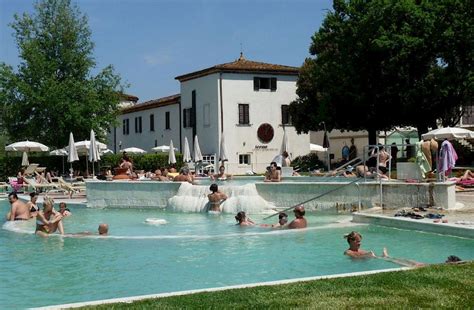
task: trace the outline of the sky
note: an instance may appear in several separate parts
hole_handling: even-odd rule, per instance
[[[139,97],[139,103],[179,93],[179,83],[174,77],[220,64],[235,61],[242,51],[246,59],[281,65],[300,66],[309,53],[312,35],[318,30],[325,16],[332,6],[332,0],[76,0],[72,0],[88,18],[95,48],[93,54],[97,64],[93,74],[111,64],[129,87],[125,89],[125,93]],[[0,60],[16,68],[20,62],[17,46],[13,36],[13,31],[9,24],[13,22],[13,14],[33,13],[36,1],[26,0],[0,0]]]

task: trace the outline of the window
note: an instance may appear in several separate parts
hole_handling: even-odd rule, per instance
[[[154,114],[150,114],[150,131],[154,131]]]
[[[239,124],[249,124],[249,104],[240,104],[238,105],[239,113]]]
[[[474,106],[464,106],[463,109],[464,115],[463,115],[461,120],[461,124],[465,126],[468,125],[474,125]]]
[[[210,104],[208,103],[203,106],[203,125],[206,126],[210,126]]]
[[[169,111],[165,113],[165,129],[170,129],[170,113]]]
[[[135,133],[141,133],[142,131],[142,117],[135,117]]]
[[[184,128],[188,128],[192,127],[192,108],[187,108],[189,109],[183,109],[183,126]]]
[[[255,77],[254,78],[254,91],[258,91],[262,89],[270,90],[272,91],[276,91],[277,87],[277,79],[275,78]]]
[[[250,160],[250,154],[239,154],[239,164],[242,165],[250,165],[251,161]]]
[[[282,124],[285,125],[290,125],[292,123],[291,118],[291,116],[289,112],[289,105],[281,105],[282,120]]]
[[[129,133],[129,119],[124,119],[123,122],[123,135],[128,135]]]

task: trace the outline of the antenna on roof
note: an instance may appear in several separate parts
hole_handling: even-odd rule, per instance
[[[240,52],[240,56],[238,60],[240,61],[241,60],[245,60],[244,56],[243,55],[243,50],[242,43],[240,43],[240,47],[241,51]]]

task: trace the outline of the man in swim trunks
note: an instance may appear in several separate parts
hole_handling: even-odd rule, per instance
[[[8,195],[8,198],[11,205],[11,209],[9,213],[9,215],[7,215],[7,219],[11,221],[17,221],[26,220],[30,219],[30,211],[27,205],[23,202],[19,200],[17,194],[13,192]]]
[[[209,211],[220,212],[220,206],[222,202],[228,198],[226,194],[218,190],[218,185],[214,183],[215,184],[211,184],[210,188],[209,188],[212,193],[208,195],[209,203],[210,204]]]
[[[304,206],[302,205],[298,205],[300,206],[295,207],[294,212],[296,218],[288,225],[288,228],[293,229],[297,229],[306,228],[307,226],[307,222],[305,218],[304,219],[305,211]]]

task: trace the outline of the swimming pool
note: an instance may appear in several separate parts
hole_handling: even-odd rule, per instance
[[[71,207],[73,215],[65,220],[65,232],[96,231],[98,223],[105,222],[110,225],[110,235],[106,237],[95,236],[76,238],[53,236],[44,240],[32,234],[34,223],[17,222],[5,224],[0,232],[0,308],[23,308],[167,292],[314,276],[399,267],[383,260],[353,261],[341,254],[348,246],[342,235],[355,229],[363,234],[364,248],[374,249],[379,255],[383,246],[387,246],[393,256],[408,258],[429,263],[439,263],[452,254],[467,259],[474,259],[474,240],[380,227],[371,225],[356,225],[349,222],[350,217],[318,213],[308,214],[309,229],[303,230],[274,230],[257,227],[243,228],[234,225],[235,221],[232,215],[213,216],[199,213],[175,213],[164,210],[140,209],[93,209],[81,207]],[[153,226],[145,223],[146,218],[162,218],[169,224]],[[6,210],[8,205],[5,201],[0,201],[1,210]],[[253,219],[260,223],[264,215],[254,215]]]

